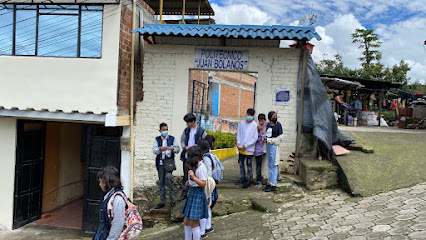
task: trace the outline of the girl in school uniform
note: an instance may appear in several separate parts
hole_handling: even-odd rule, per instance
[[[189,194],[182,211],[184,215],[185,235],[185,240],[191,240],[191,236],[193,240],[200,240],[201,236],[200,227],[200,219],[208,218],[208,212],[207,201],[204,188],[208,177],[207,169],[202,160],[202,155],[200,150],[197,146],[193,146],[187,150],[188,158],[185,163],[189,169],[188,174],[188,180],[186,184],[190,186]]]

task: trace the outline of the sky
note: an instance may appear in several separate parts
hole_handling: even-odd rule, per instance
[[[409,74],[410,82],[419,81],[426,85],[426,47],[424,43],[426,39],[426,0],[324,0],[320,1],[310,0],[299,1],[293,0],[209,0],[211,5],[215,12],[214,18],[217,24],[237,24],[272,25],[296,25],[303,16],[308,16],[312,9],[317,16],[317,21],[313,26],[322,38],[321,42],[314,39],[310,41],[314,45],[313,58],[317,62],[323,59],[333,59],[335,54],[340,54],[343,58],[344,65],[353,68],[360,68],[360,63],[358,59],[361,55],[362,50],[357,45],[352,43],[351,35],[357,28],[372,29],[378,34],[382,42],[380,49],[382,53],[382,63],[386,66],[392,66],[403,60],[407,62],[411,68]],[[307,26],[310,24],[305,22],[301,26]]]

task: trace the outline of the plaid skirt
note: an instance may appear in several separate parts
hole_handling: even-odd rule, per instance
[[[185,218],[192,220],[197,220],[205,218],[209,217],[208,216],[208,208],[204,188],[198,187],[191,187],[186,201],[184,206],[182,210],[182,214],[183,214]]]
[[[211,196],[212,202],[213,202],[218,199],[218,195],[217,188],[216,186],[213,191]],[[208,203],[210,199],[211,198],[207,199],[207,203]]]

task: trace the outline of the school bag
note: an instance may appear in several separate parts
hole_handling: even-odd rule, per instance
[[[109,219],[113,219],[113,200],[115,196],[120,195],[122,196],[126,203],[125,220],[123,230],[118,239],[119,240],[130,240],[137,239],[143,229],[142,220],[141,216],[137,209],[137,206],[132,203],[122,191],[116,191],[112,196],[109,201],[107,207],[107,211]]]
[[[208,157],[211,159],[213,168],[212,171],[212,176],[214,180],[221,181],[223,178],[223,174],[224,168],[217,156],[214,154],[207,153],[204,155]]]

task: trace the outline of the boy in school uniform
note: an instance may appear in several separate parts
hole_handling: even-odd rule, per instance
[[[184,116],[183,120],[186,122],[187,128],[183,132],[181,138],[181,142],[182,152],[179,158],[182,160],[183,164],[184,175],[182,183],[182,193],[178,201],[182,201],[182,200],[186,199],[189,187],[185,185],[188,178],[188,169],[185,163],[188,157],[187,154],[187,150],[192,146],[196,145],[200,139],[204,139],[207,135],[205,131],[202,127],[197,125],[195,115],[191,113],[189,113]]]
[[[176,202],[174,194],[173,179],[172,173],[174,169],[170,169],[170,166],[164,166],[168,163],[172,161],[174,167],[174,163],[175,155],[180,152],[180,148],[176,139],[172,136],[168,134],[168,127],[166,123],[161,123],[160,126],[160,131],[159,129],[161,135],[156,137],[154,141],[153,148],[153,153],[156,154],[156,167],[158,172],[160,193],[160,203],[154,208],[159,209],[164,207],[166,202],[166,198],[165,185],[169,189],[169,193],[171,205],[174,206]]]
[[[258,115],[258,124],[257,128],[258,132],[258,138],[255,145],[255,150],[254,154],[256,161],[256,173],[257,181],[256,188],[260,188],[262,185],[262,178],[261,171],[262,163],[265,153],[263,139],[264,141],[264,136],[266,129],[266,115],[262,113]]]
[[[239,162],[241,178],[235,184],[243,184],[242,188],[246,188],[250,185],[252,178],[252,161],[255,148],[255,144],[258,138],[257,125],[254,120],[255,110],[251,108],[248,108],[246,116],[246,120],[242,121],[238,126],[237,139],[237,147],[239,151],[239,158],[238,162]],[[246,175],[244,163],[246,158],[247,171],[247,175]]]

